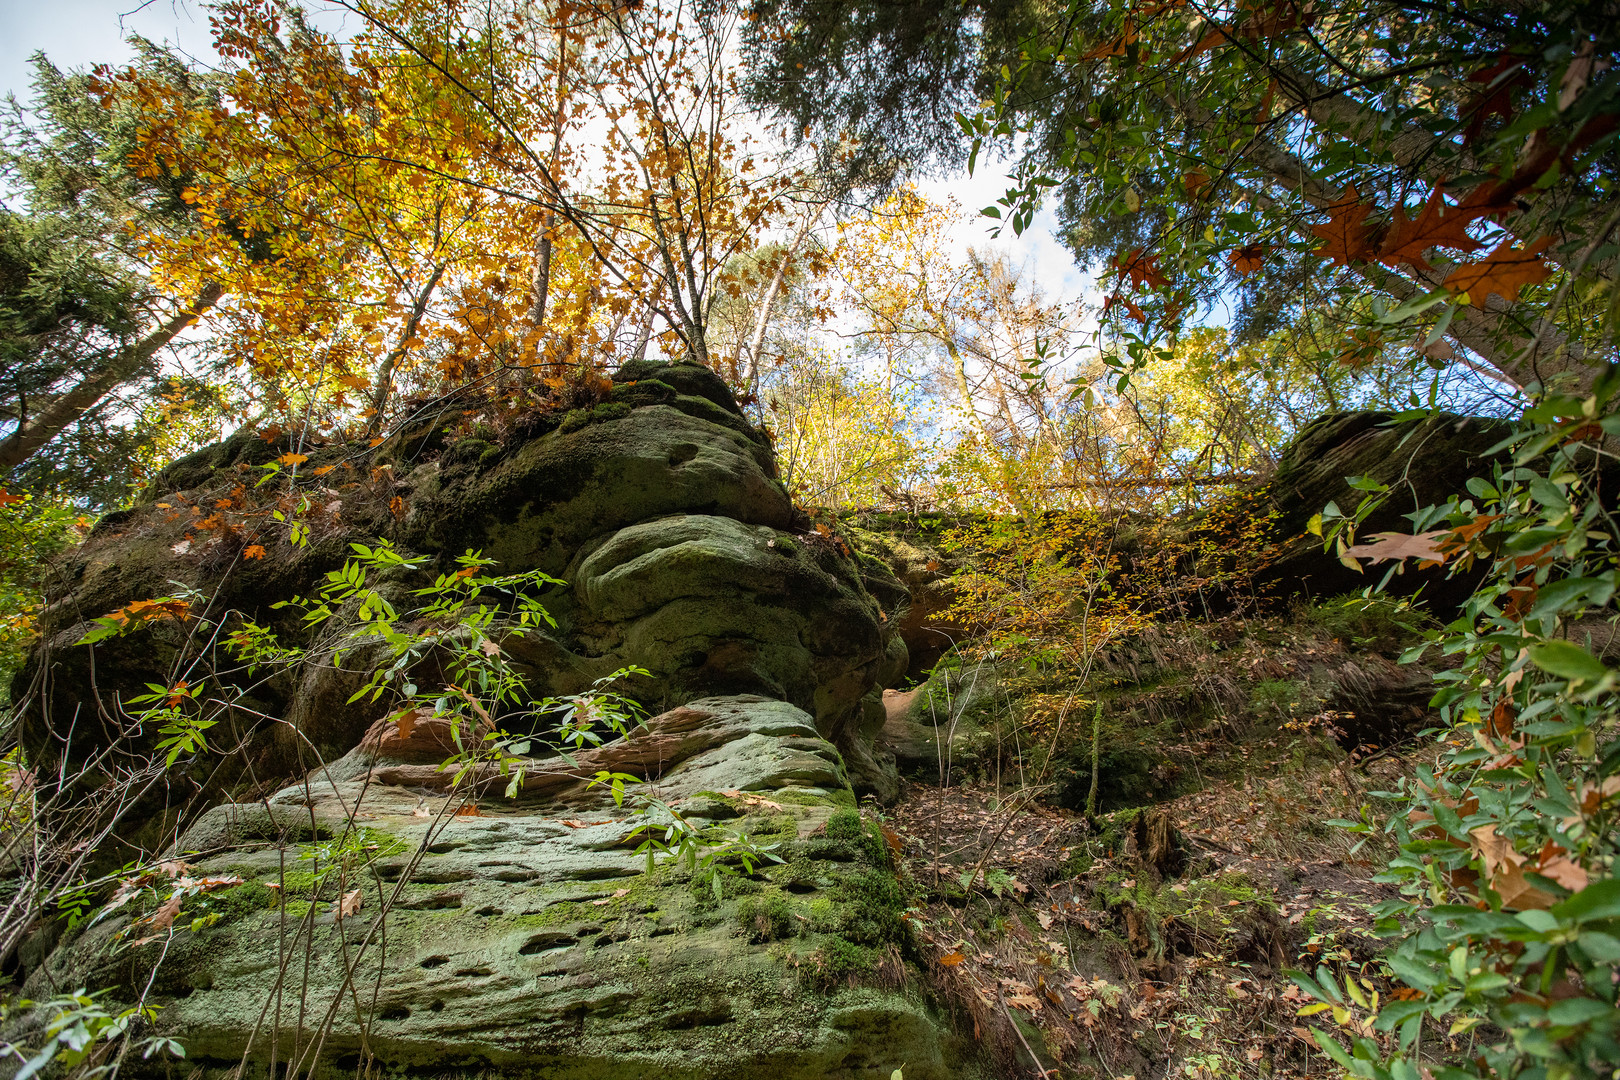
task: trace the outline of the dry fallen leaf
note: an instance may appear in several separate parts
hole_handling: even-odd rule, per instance
[[[1372,543],[1352,545],[1344,553],[1351,558],[1365,558],[1374,563],[1386,560],[1402,560],[1408,558],[1416,558],[1430,562],[1443,563],[1447,555],[1436,546],[1437,539],[1448,535],[1450,530],[1435,530],[1415,535],[1387,532],[1374,534]]]
[[[1585,888],[1589,880],[1587,872],[1567,857],[1559,856],[1544,862],[1535,872],[1553,881],[1572,892],[1577,892]]]
[[[959,951],[953,951],[939,958],[939,962],[942,966],[949,967],[953,967],[961,965],[965,960],[964,954]]]
[[[204,892],[222,888],[232,887],[243,883],[244,879],[236,875],[220,875],[216,876],[206,876],[191,883]]]
[[[420,716],[421,710],[412,708],[402,711],[396,718],[396,727],[399,739],[404,740],[409,739]]]
[[[617,890],[610,896],[597,899],[589,902],[592,906],[603,906],[609,904],[612,900],[621,898],[629,893],[629,888],[622,888]]]
[[[428,818],[432,816],[432,812],[424,805],[420,805],[412,810],[412,817]]]
[[[157,939],[162,933],[170,929],[181,908],[182,896],[177,893],[169,898],[166,902],[150,915],[136,923],[153,932],[136,941],[135,945],[142,945]]]
[[[343,895],[333,902],[333,913],[340,920],[357,914],[361,908],[363,900],[361,888],[356,888]]]

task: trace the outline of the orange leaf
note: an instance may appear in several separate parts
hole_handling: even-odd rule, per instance
[[[1209,181],[1209,176],[1204,172],[1197,170],[1191,170],[1184,174],[1182,180],[1188,195],[1195,197],[1198,193]]]
[[[1244,23],[1240,29],[1244,37],[1253,40],[1277,37],[1297,28],[1308,28],[1317,20],[1309,0],[1304,3],[1297,3],[1292,0],[1281,0],[1281,2],[1263,5],[1244,3],[1239,6],[1253,12],[1253,17]]]
[[[1230,35],[1222,29],[1215,29],[1206,33],[1199,41],[1178,53],[1172,60],[1172,64],[1176,65],[1186,60],[1203,54],[1219,46],[1228,40]]]
[[[1122,35],[1098,45],[1083,55],[1082,59],[1096,59],[1124,55],[1128,46],[1138,41],[1138,34],[1134,21],[1127,18],[1124,23]]]
[[[395,717],[397,734],[400,740],[408,740],[412,733],[421,714],[421,710],[413,708],[404,710]]]
[[[1241,275],[1247,275],[1260,271],[1264,266],[1264,257],[1268,250],[1267,245],[1256,243],[1235,250],[1229,254],[1229,260],[1234,270]]]
[[[1471,144],[1477,140],[1487,120],[1493,117],[1500,117],[1505,120],[1512,116],[1511,94],[1516,89],[1532,85],[1535,81],[1525,66],[1523,58],[1508,52],[1502,52],[1494,63],[1475,71],[1467,77],[1467,81],[1480,84],[1482,88],[1475,100],[1464,112],[1470,117],[1465,133],[1465,143]]]
[[[289,466],[295,466],[304,463],[309,459],[307,455],[289,452],[277,459],[278,463]]]
[[[949,967],[953,967],[961,965],[965,960],[964,954],[959,951],[954,951],[939,958],[939,962],[942,966]]]
[[[150,915],[136,922],[153,932],[139,939],[135,944],[140,945],[156,939],[158,935],[171,928],[180,911],[183,897],[177,892]]]
[[[334,465],[328,465],[315,468],[312,474],[317,477],[323,476],[335,470],[338,467]]]
[[[1421,270],[1429,269],[1423,253],[1436,246],[1445,246],[1471,252],[1484,246],[1465,232],[1469,223],[1481,214],[1459,208],[1448,208],[1444,201],[1441,185],[1437,183],[1431,195],[1416,218],[1407,218],[1404,208],[1397,208],[1390,230],[1379,252],[1379,260],[1390,266],[1405,262]]]
[[[1545,861],[1534,871],[1573,892],[1577,892],[1585,888],[1589,881],[1587,872],[1567,857],[1559,856]]]
[[[1123,279],[1128,279],[1137,287],[1147,286],[1156,288],[1168,286],[1170,281],[1157,266],[1155,257],[1139,248],[1134,248],[1114,257],[1111,263]]]
[[[1351,333],[1351,339],[1336,360],[1342,365],[1354,368],[1374,361],[1381,355],[1384,343],[1384,334],[1380,331],[1363,328],[1356,328]]]
[[[1552,274],[1542,260],[1542,255],[1552,243],[1553,237],[1543,237],[1524,249],[1514,249],[1511,239],[1506,240],[1480,262],[1461,265],[1444,280],[1443,286],[1458,296],[1466,296],[1473,307],[1484,307],[1487,296],[1494,293],[1509,302],[1516,301],[1521,287],[1540,283]]]
[[[254,544],[244,549],[243,556],[246,559],[261,559],[265,557],[265,549],[262,545]]]
[[[0,507],[22,502],[24,496],[15,495],[0,489]]]
[[[1350,186],[1343,191],[1340,201],[1325,208],[1330,217],[1328,223],[1311,226],[1311,232],[1325,242],[1317,253],[1340,265],[1347,265],[1353,261],[1366,261],[1375,251],[1374,232],[1365,222],[1373,208],[1371,204],[1361,202],[1357,188]]]

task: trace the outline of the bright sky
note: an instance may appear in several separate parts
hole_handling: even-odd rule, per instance
[[[0,0],[0,92],[13,93],[26,104],[32,72],[27,57],[41,49],[62,69],[128,61],[132,53],[124,39],[130,33],[173,44],[192,56],[213,60],[206,11],[188,0],[61,0]],[[961,253],[970,246],[997,250],[1025,269],[1049,301],[1098,300],[1088,275],[1082,274],[1054,236],[1052,213],[1044,211],[1022,237],[991,240],[988,234],[995,222],[973,216],[1003,193],[1006,179],[994,166],[985,165],[974,178],[965,176],[922,184],[923,193],[938,201],[954,197],[969,214],[953,236]],[[342,32],[334,17],[316,20],[323,29]]]

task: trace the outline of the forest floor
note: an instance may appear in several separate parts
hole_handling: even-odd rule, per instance
[[[1203,1080],[1318,1076],[1329,1063],[1308,1029],[1333,1017],[1298,1015],[1310,1002],[1285,973],[1325,965],[1341,980],[1350,975],[1388,995],[1370,908],[1395,892],[1371,880],[1385,841],[1376,835],[1364,845],[1326,820],[1356,817],[1370,790],[1390,788],[1412,764],[1388,752],[1361,766],[1290,768],[1256,757],[1246,778],[1216,782],[1172,801],[1095,819],[1043,804],[1030,789],[907,784],[899,802],[884,815],[884,829],[920,899],[910,916],[934,990],[986,1049],[998,1075]]]

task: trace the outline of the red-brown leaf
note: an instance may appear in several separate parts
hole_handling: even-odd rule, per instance
[[[1264,268],[1264,258],[1268,250],[1267,244],[1254,243],[1237,249],[1230,253],[1229,259],[1232,267],[1240,275],[1247,275],[1258,272]]]
[[[1468,234],[1466,230],[1471,221],[1482,214],[1445,205],[1441,184],[1436,184],[1432,193],[1416,218],[1408,218],[1403,207],[1397,209],[1389,232],[1379,251],[1379,260],[1392,267],[1403,262],[1423,270],[1430,269],[1423,254],[1436,246],[1445,246],[1468,252],[1478,251],[1483,245]]]
[[[1373,208],[1371,204],[1362,202],[1357,189],[1352,185],[1344,190],[1339,201],[1325,208],[1329,216],[1329,222],[1311,226],[1311,232],[1325,242],[1316,253],[1339,265],[1347,265],[1353,261],[1364,261],[1372,257],[1376,249],[1374,231],[1365,223]]]
[[[1511,239],[1506,240],[1481,261],[1461,265],[1444,280],[1444,287],[1456,295],[1466,295],[1471,306],[1484,307],[1488,295],[1495,294],[1509,302],[1516,301],[1521,287],[1540,283],[1552,274],[1541,258],[1552,242],[1553,237],[1543,237],[1524,249],[1514,248]]]

